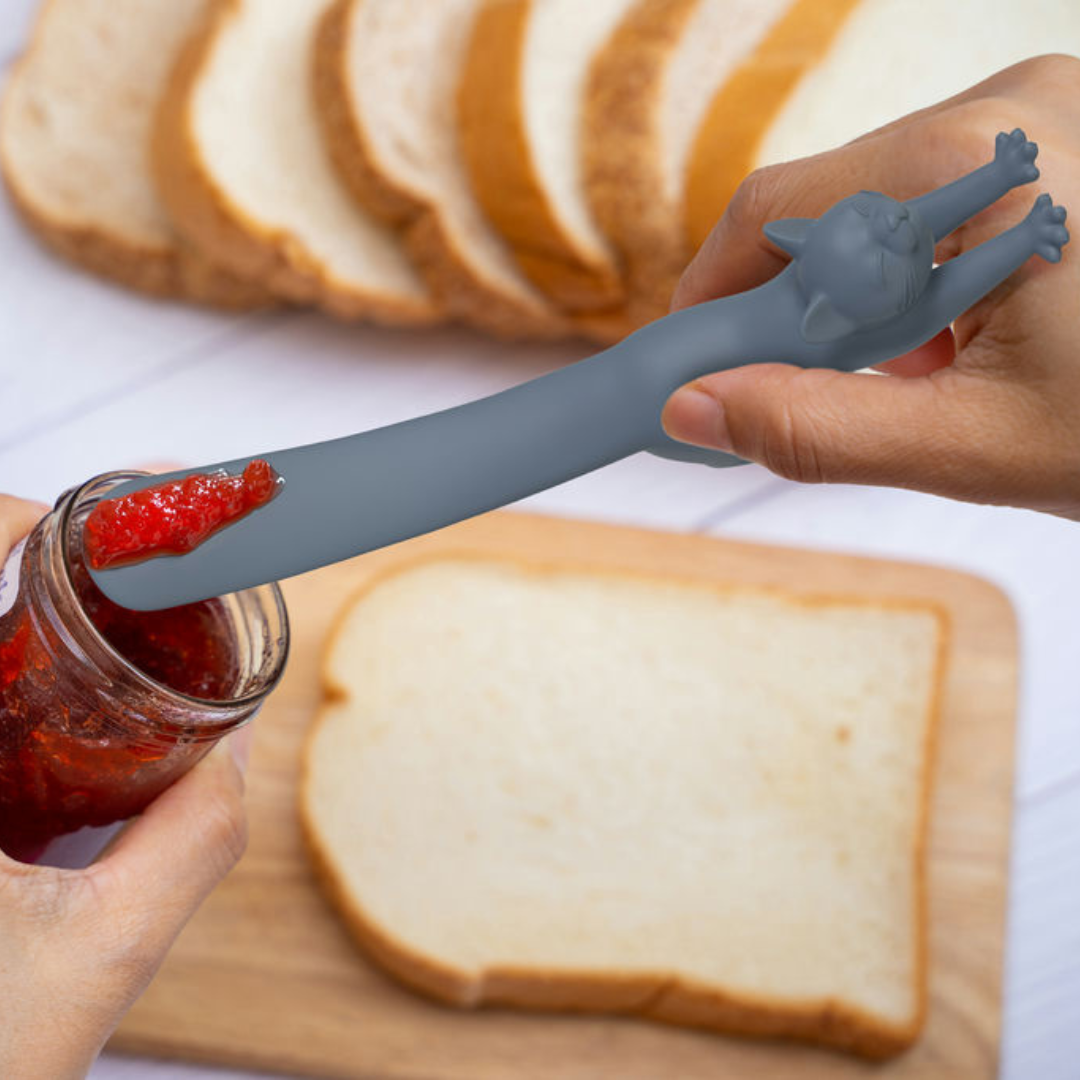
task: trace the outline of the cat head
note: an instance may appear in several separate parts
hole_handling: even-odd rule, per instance
[[[770,222],[763,228],[767,237],[796,259],[796,275],[808,303],[801,330],[803,338],[810,342],[829,342],[884,322],[908,310],[921,296],[933,268],[934,239],[930,229],[909,206],[878,193],[864,191],[840,201],[818,219],[794,218]]]

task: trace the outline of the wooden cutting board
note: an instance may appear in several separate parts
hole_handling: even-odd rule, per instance
[[[666,1080],[832,1078],[870,1076],[974,1080],[996,1077],[1012,780],[1017,640],[1010,604],[998,590],[982,580],[951,570],[499,512],[286,583],[292,627],[292,653],[285,681],[259,717],[249,777],[250,848],[238,868],[210,898],[181,936],[157,978],[114,1036],[109,1049],[313,1076],[373,1080]],[[916,1049],[889,1064],[876,1066],[812,1048],[739,1040],[626,1019],[520,1015],[507,1011],[455,1012],[404,991],[364,959],[316,888],[302,845],[295,811],[297,766],[304,733],[320,702],[319,659],[330,621],[351,591],[388,564],[426,552],[512,554],[748,584],[777,585],[814,592],[930,598],[949,607],[953,621],[953,647],[941,729],[931,848],[931,1003],[927,1031]]]

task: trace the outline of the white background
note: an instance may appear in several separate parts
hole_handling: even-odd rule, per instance
[[[576,347],[506,348],[465,331],[408,333],[334,324],[313,313],[285,313],[232,317],[146,301],[66,268],[32,241],[0,197],[0,490],[50,501],[63,489],[97,472],[157,460],[204,463],[340,435],[457,403],[503,388],[584,353]],[[947,564],[983,575],[1004,588],[1016,605],[1022,634],[1022,677],[1002,1076],[1012,1080],[1071,1080],[1080,1075],[1080,686],[1075,674],[1080,633],[1080,526],[1027,512],[974,507],[906,492],[840,487],[798,487],[754,467],[719,472],[667,462],[641,455],[528,501],[531,508],[565,515]],[[93,1080],[223,1079],[240,1073],[104,1056],[92,1071]],[[1,0],[0,72],[9,66],[23,39],[32,0]]]

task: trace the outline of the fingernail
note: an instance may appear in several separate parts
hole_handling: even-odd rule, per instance
[[[692,385],[679,391],[677,403],[672,412],[678,419],[677,429],[672,429],[673,436],[682,440],[730,452],[733,448],[723,404],[715,397],[696,386]]]
[[[252,736],[252,729],[250,724],[246,724],[228,737],[229,750],[237,767],[242,774],[246,772],[249,760]]]

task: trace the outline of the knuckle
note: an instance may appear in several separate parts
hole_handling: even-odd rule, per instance
[[[730,228],[736,231],[759,231],[763,225],[775,215],[776,198],[779,189],[778,166],[766,166],[755,170],[746,176],[735,191],[725,213]]]
[[[803,411],[794,408],[790,398],[784,394],[773,395],[762,434],[759,459],[771,471],[784,478],[802,483],[822,483],[826,478],[816,433],[812,422]]]

